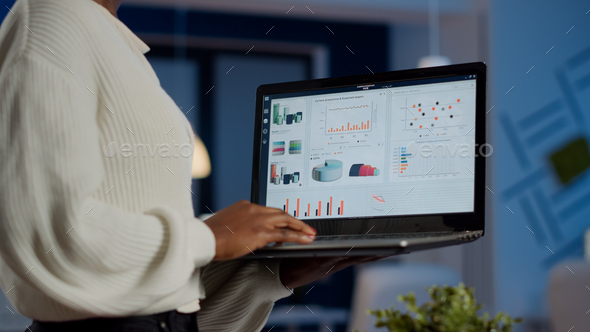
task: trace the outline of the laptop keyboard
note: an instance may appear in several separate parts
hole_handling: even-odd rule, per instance
[[[406,238],[418,238],[449,235],[454,232],[445,231],[447,232],[434,232],[412,233],[397,233],[375,234],[366,234],[344,235],[316,236],[316,241],[348,240],[381,239]]]

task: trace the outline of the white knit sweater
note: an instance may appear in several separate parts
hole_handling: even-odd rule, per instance
[[[185,116],[160,86],[157,77],[144,56],[149,48],[105,8],[90,0],[19,0],[9,12],[0,29],[0,284],[14,308],[24,315],[42,321],[63,321],[102,316],[109,317],[152,314],[177,308],[182,312],[201,310],[198,323],[203,331],[257,331],[263,326],[275,301],[291,294],[279,281],[279,261],[236,261],[209,264],[215,253],[215,239],[210,229],[194,216],[190,189],[193,133]]]

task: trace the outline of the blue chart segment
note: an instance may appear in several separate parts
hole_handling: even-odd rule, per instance
[[[285,142],[283,141],[275,141],[277,142],[273,142],[272,149],[272,154],[273,156],[284,155],[285,151]]]
[[[413,142],[405,145],[391,145],[391,158],[393,175],[398,175],[393,178],[415,177],[421,177],[419,178],[438,176],[462,177],[473,178],[474,163],[473,148],[468,144],[470,138],[466,137],[459,140],[454,138]]]
[[[328,182],[337,180],[341,178],[343,173],[343,165],[342,161],[336,160],[326,160],[324,164],[321,164],[314,167],[312,171],[312,179],[316,181],[323,182]]]
[[[412,156],[412,153],[407,152],[406,147],[394,147],[392,151],[392,157],[393,173],[402,175],[407,169],[408,163],[408,158]]]

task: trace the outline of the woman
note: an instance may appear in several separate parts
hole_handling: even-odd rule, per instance
[[[314,229],[279,210],[239,202],[219,212],[204,223],[194,218],[190,185],[191,156],[186,151],[193,141],[193,133],[185,116],[159,85],[158,79],[144,56],[149,48],[116,18],[116,12],[121,0],[18,0],[0,27],[0,189],[0,285],[15,309],[35,322],[27,331],[198,331],[256,331],[262,328],[275,301],[291,294],[289,289],[303,285],[335,271],[361,261],[344,259],[302,260],[232,260],[271,242],[312,242],[315,236]]]

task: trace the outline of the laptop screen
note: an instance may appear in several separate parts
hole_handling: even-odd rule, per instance
[[[313,219],[436,214],[474,212],[475,119],[476,103],[476,75],[457,76],[334,88],[263,96],[262,142],[259,204],[279,208],[300,219]]]

